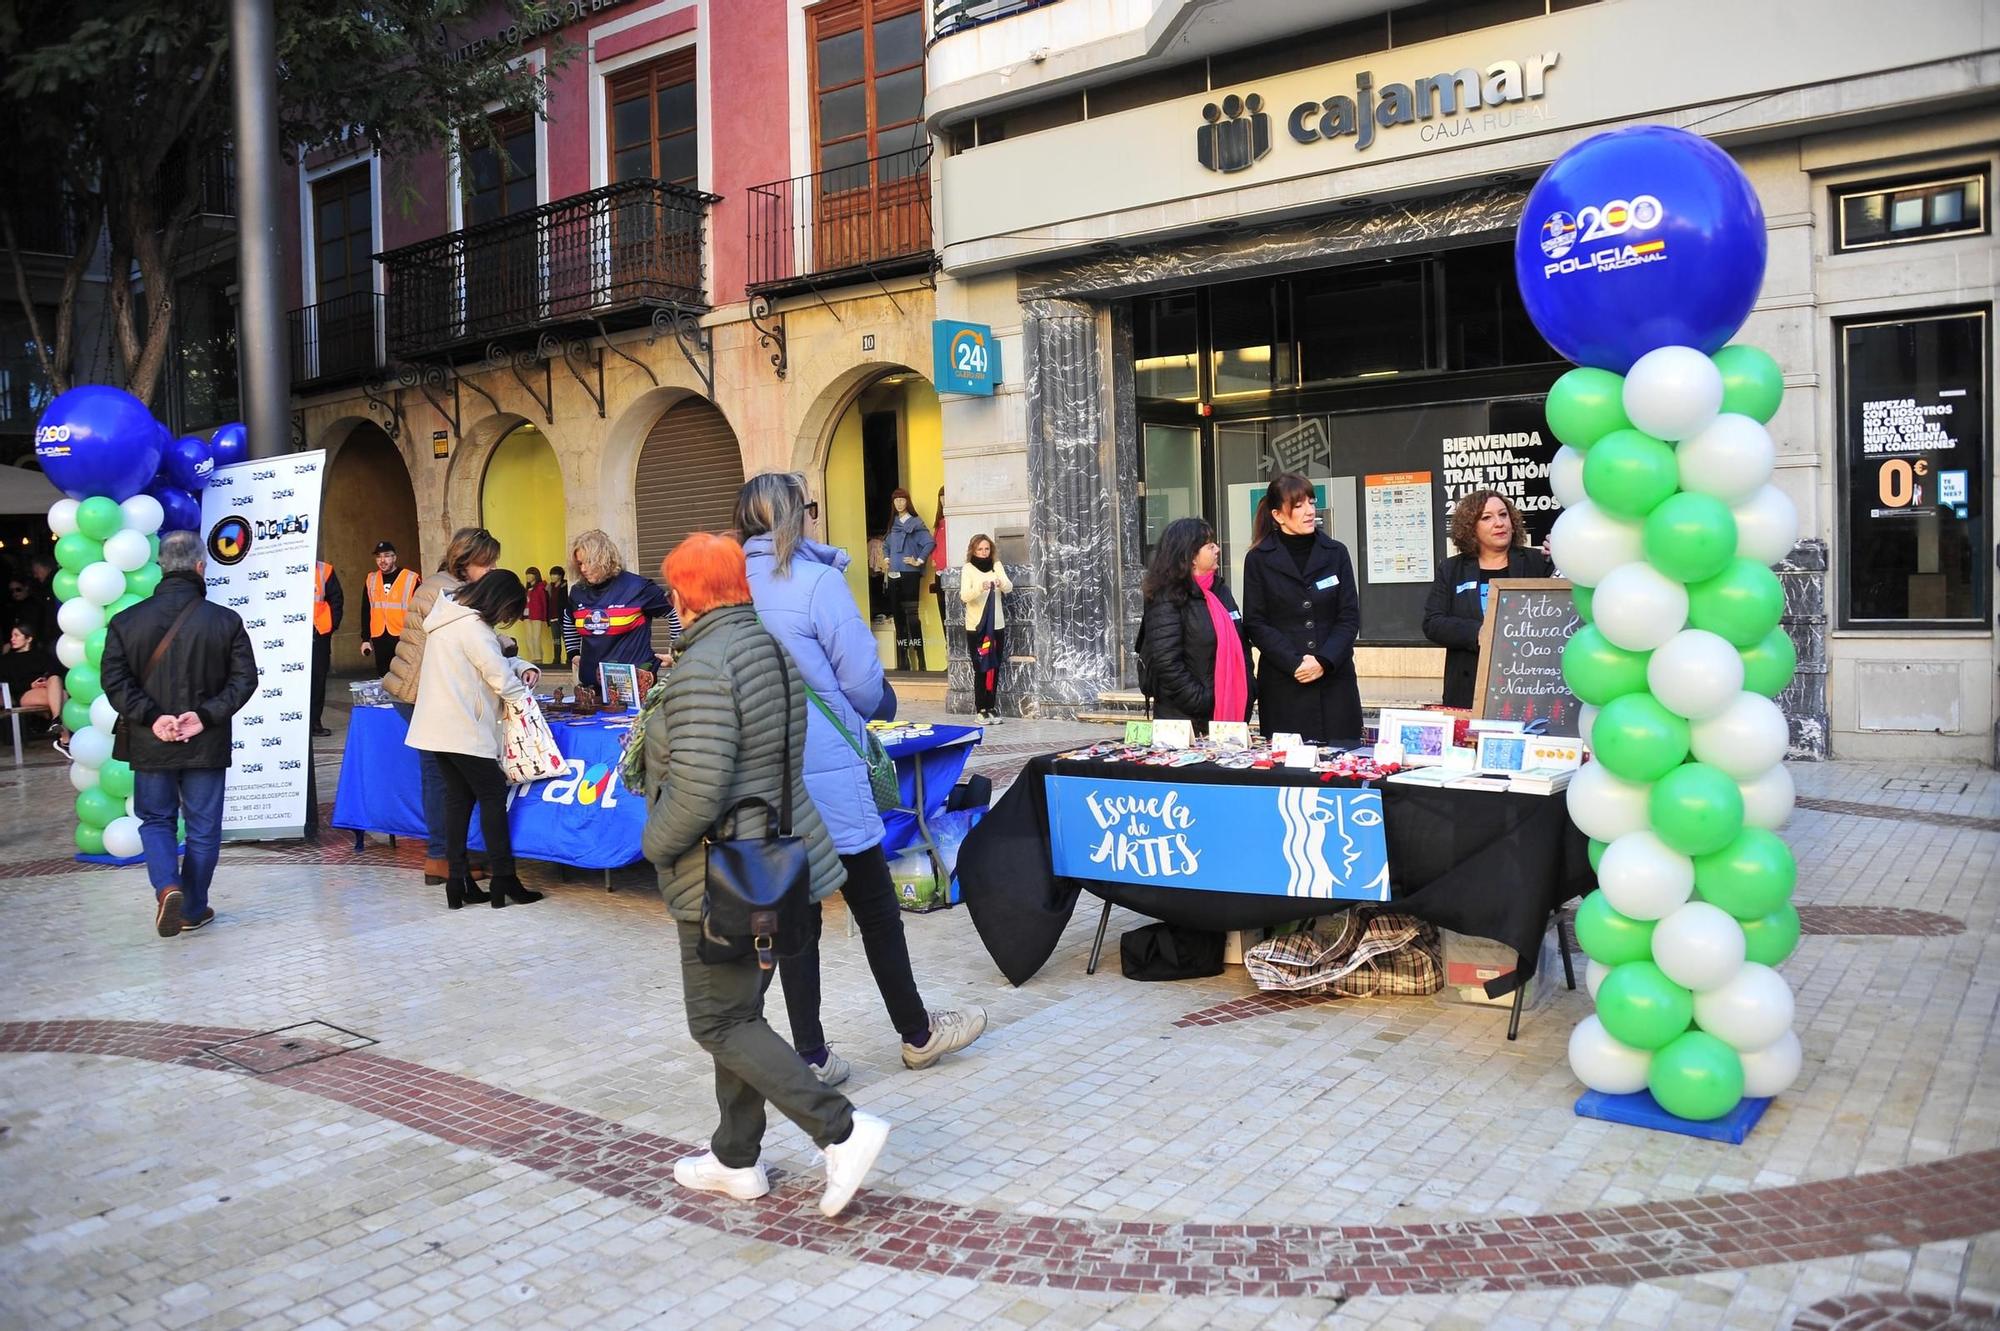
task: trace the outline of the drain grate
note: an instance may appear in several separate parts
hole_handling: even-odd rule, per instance
[[[311,1063],[375,1045],[378,1040],[317,1019],[204,1047],[204,1051],[254,1074],[262,1075]]]
[[[1930,780],[1911,778],[1892,778],[1885,781],[1882,787],[1885,791],[1950,795],[1964,794],[1968,788],[1968,782],[1944,779]]]

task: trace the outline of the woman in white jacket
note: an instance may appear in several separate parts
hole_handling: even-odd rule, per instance
[[[527,600],[522,582],[512,571],[497,569],[454,593],[456,599],[440,598],[424,621],[425,645],[419,688],[406,741],[412,747],[434,754],[444,788],[448,908],[490,899],[471,884],[466,849],[468,818],[476,802],[491,875],[490,905],[538,901],[542,894],[524,888],[517,877],[507,819],[507,782],[499,765],[502,705],[528,697],[528,688],[507,660],[494,625],[518,621]]]
[[[972,661],[976,709],[982,722],[992,725],[1002,722],[996,703],[1000,666],[1005,654],[1005,619],[1003,595],[1014,591],[1003,564],[996,559],[992,538],[983,533],[973,536],[967,547],[967,561],[961,571],[960,596],[964,604],[968,648]]]

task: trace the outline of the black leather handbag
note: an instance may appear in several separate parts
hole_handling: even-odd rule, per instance
[[[783,647],[771,638],[783,683],[785,720],[781,796],[776,811],[763,797],[746,797],[724,810],[710,830],[705,849],[705,883],[698,957],[707,964],[731,964],[754,954],[761,970],[771,970],[779,957],[797,952],[811,905],[809,856],[804,839],[793,835],[793,786],[791,738],[790,670]],[[724,836],[744,809],[761,807],[766,819],[765,835],[753,839]],[[737,707],[740,733],[742,724],[740,702]]]

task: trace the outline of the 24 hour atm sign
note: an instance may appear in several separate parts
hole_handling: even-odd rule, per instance
[[[987,396],[992,395],[1002,376],[999,345],[989,326],[937,319],[933,324],[934,380],[939,391]]]

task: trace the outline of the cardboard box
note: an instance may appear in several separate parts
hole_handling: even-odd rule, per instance
[[[1518,963],[1513,950],[1493,941],[1440,929],[1444,956],[1445,986],[1440,995],[1447,1002],[1511,1009],[1515,998],[1512,990],[1497,998],[1487,996],[1484,986],[1488,981],[1513,973]],[[1523,1006],[1527,1009],[1537,1008],[1550,997],[1561,971],[1561,956],[1553,933],[1544,937],[1536,974],[1530,982]]]

